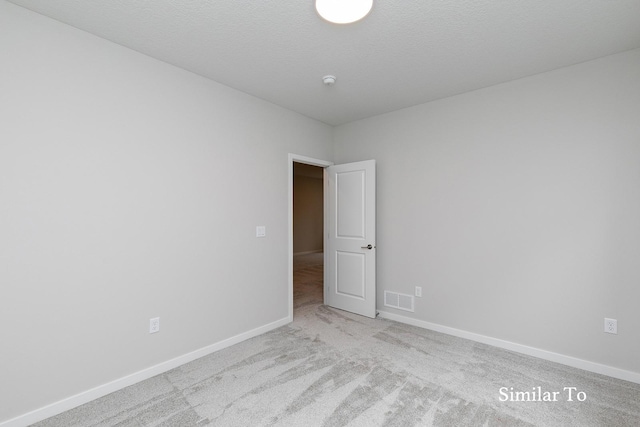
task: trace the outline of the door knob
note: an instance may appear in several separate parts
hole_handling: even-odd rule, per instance
[[[370,244],[366,245],[368,246],[364,246],[360,248],[365,249],[369,249],[369,250],[375,247]]]

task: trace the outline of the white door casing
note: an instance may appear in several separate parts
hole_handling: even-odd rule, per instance
[[[376,191],[375,160],[357,162],[326,167],[328,181],[327,214],[327,229],[325,245],[325,304],[337,308],[372,318],[376,318],[376,232],[375,227]]]

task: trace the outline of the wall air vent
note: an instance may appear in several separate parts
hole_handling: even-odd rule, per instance
[[[396,292],[384,291],[384,306],[390,307],[406,311],[414,312],[414,296],[410,295],[397,293]]]

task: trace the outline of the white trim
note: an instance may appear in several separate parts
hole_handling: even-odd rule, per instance
[[[293,321],[293,234],[293,183],[294,179],[293,172],[294,162],[312,165],[325,168],[334,164],[331,162],[312,158],[291,153],[288,156],[288,265],[288,315],[289,321]],[[325,222],[326,220],[326,193],[324,202],[325,207]],[[326,180],[326,172],[323,174],[325,182]]]
[[[21,427],[30,425],[74,408],[129,386],[163,373],[197,359],[226,348],[246,340],[260,335],[290,323],[289,317],[287,317],[202,348],[156,365],[96,387],[27,413],[0,423],[0,427]]]
[[[293,254],[294,257],[299,256],[312,254],[317,253],[321,253],[324,251],[321,249],[318,250],[306,251],[294,253]]]
[[[424,321],[388,312],[379,311],[379,317],[427,329],[462,338],[527,355],[554,362],[595,373],[631,382],[640,384],[640,373],[625,370],[577,358],[512,342],[458,329]]]

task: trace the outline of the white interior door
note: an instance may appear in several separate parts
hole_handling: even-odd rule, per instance
[[[326,167],[328,184],[326,249],[325,258],[325,303],[330,306],[372,318],[376,318],[376,247],[375,212],[376,205],[375,196],[375,160],[359,162]]]

